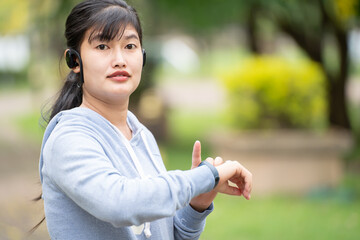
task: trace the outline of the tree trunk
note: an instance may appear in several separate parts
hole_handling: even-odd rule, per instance
[[[329,81],[328,82],[328,104],[329,102],[328,109],[328,116],[330,125],[334,127],[347,129],[351,129],[350,123],[347,114],[347,106],[345,96],[345,82],[343,76],[339,76],[338,78],[332,78],[333,79]],[[331,78],[331,77],[328,76],[328,78]]]
[[[257,32],[256,21],[258,8],[257,4],[253,3],[251,4],[250,5],[248,15],[246,23],[247,24],[246,28],[247,32],[247,39],[249,48],[253,54],[260,54],[261,52],[258,41]]]
[[[345,90],[346,85],[348,77],[348,68],[349,60],[348,53],[347,32],[339,29],[335,29],[335,35],[337,42],[339,58],[340,58],[340,68],[339,72],[336,77],[331,77],[330,74],[327,74],[328,79],[329,107],[329,119],[331,126],[338,127],[347,129],[351,129],[349,118],[347,112],[347,106]]]
[[[332,26],[334,28],[334,35],[337,42],[337,46],[340,63],[339,72],[334,76],[325,68],[323,59],[322,58],[322,38],[318,37],[310,37],[303,33],[296,31],[294,27],[288,24],[289,23],[285,21],[279,23],[282,30],[295,40],[299,47],[303,49],[313,61],[318,62],[324,70],[327,80],[328,106],[328,119],[331,126],[338,128],[351,129],[349,118],[347,112],[347,107],[345,89],[348,76],[348,66],[349,62],[348,55],[347,32],[344,30]],[[319,46],[316,48],[313,46]]]
[[[304,31],[304,29],[310,29],[303,26],[307,24],[306,20],[300,22],[292,21],[290,15],[283,16],[278,14],[275,19],[276,24],[280,27],[280,29],[294,39],[298,46],[306,52],[310,59],[320,64],[324,70],[327,80],[328,108],[328,117],[329,123],[332,127],[352,130],[351,127],[347,111],[347,104],[346,100],[345,89],[348,77],[348,68],[349,62],[347,38],[347,29],[343,28],[326,10],[323,0],[314,1],[314,7],[317,7],[321,16],[320,28],[316,28],[316,25],[312,26],[314,27],[311,31]],[[324,41],[327,32],[336,38],[336,46],[338,53],[340,65],[337,73],[333,74],[325,68],[323,51]]]

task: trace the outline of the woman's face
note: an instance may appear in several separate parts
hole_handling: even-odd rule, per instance
[[[83,88],[83,100],[96,104],[96,101],[100,101],[106,104],[117,104],[126,102],[138,86],[140,81],[143,61],[142,50],[139,37],[135,29],[132,25],[128,25],[125,29],[123,34],[120,39],[117,37],[110,41],[100,41],[100,33],[93,33],[89,42],[88,40],[91,32],[88,30],[81,45],[80,50],[83,66],[84,81]],[[78,68],[74,70],[81,70]]]

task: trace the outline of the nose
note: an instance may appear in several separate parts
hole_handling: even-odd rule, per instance
[[[126,61],[124,55],[120,49],[114,49],[113,54],[112,67],[117,68],[115,67],[120,68],[127,66],[126,65]]]

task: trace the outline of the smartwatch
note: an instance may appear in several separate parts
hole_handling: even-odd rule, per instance
[[[215,188],[219,182],[220,179],[219,174],[217,170],[213,165],[206,161],[202,161],[198,166],[199,167],[204,165],[208,167],[209,167],[209,168],[212,172],[214,177],[215,183],[214,187],[212,188]]]

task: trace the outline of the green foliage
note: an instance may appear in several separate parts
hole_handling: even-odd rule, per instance
[[[30,11],[29,10],[29,2],[26,0],[20,0],[16,1],[8,0],[0,0],[0,34],[10,34],[17,33],[25,31],[29,20]]]
[[[254,56],[246,59],[242,62],[233,66],[226,74],[222,74],[222,79],[229,93],[230,101],[230,112],[233,122],[236,127],[242,129],[265,128],[307,128],[314,129],[325,128],[326,122],[325,79],[324,75],[319,66],[313,62],[305,60],[300,60],[290,61],[284,58],[273,56]]]
[[[344,22],[348,22],[354,18],[359,14],[358,10],[359,6],[359,0],[334,0],[334,7],[336,16],[340,21]]]
[[[139,10],[147,19],[152,18],[156,18],[156,28],[166,29],[167,33],[169,26],[172,30],[175,27],[184,29],[185,31],[189,31],[195,34],[204,33],[220,27],[220,28],[228,24],[239,24],[239,20],[247,13],[247,3],[243,1],[233,0],[228,0],[224,1],[220,0],[199,0],[195,1],[189,0],[178,1],[158,0],[149,0],[143,2],[148,5],[139,6]],[[131,1],[132,2],[137,3],[135,0]],[[155,10],[157,14],[153,14]]]

